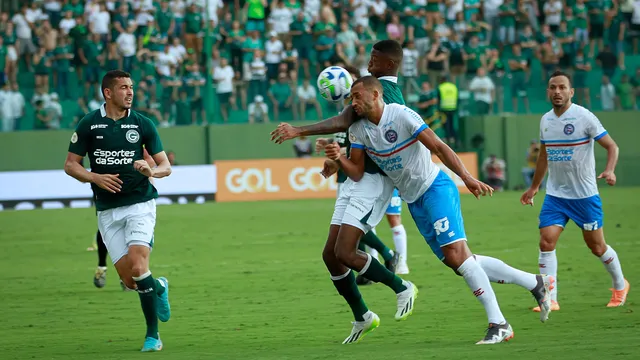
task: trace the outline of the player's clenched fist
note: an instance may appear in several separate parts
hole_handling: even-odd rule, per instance
[[[149,165],[145,160],[136,160],[133,165],[135,170],[139,172],[147,177],[153,177],[153,171]]]
[[[599,175],[598,178],[599,179],[605,179],[608,185],[613,186],[615,185],[617,180],[616,177],[615,173],[611,171],[605,171]]]
[[[287,123],[280,123],[275,130],[271,132],[271,140],[279,144],[280,144],[287,140],[293,139],[299,136],[299,130],[293,126]]]
[[[339,166],[338,165],[335,161],[328,159],[324,161],[323,170],[322,169],[321,174],[324,178],[328,178],[334,174],[339,170]]]
[[[338,143],[332,142],[333,143],[329,143],[324,147],[325,155],[330,159],[336,161],[340,158],[341,155],[340,150],[340,146]]]
[[[92,182],[99,187],[112,193],[116,193],[121,191],[121,188],[123,183],[121,179],[119,179],[119,174],[95,174],[94,172]]]
[[[318,153],[319,154],[329,142],[329,139],[325,138],[317,138],[315,143],[315,147],[316,153]]]

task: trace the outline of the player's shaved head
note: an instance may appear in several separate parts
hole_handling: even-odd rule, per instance
[[[367,76],[362,77],[358,78],[354,83],[353,82],[352,89],[357,86],[355,85],[361,84],[365,89],[369,91],[376,90],[380,92],[382,94],[383,90],[381,82],[375,77],[370,75]]]

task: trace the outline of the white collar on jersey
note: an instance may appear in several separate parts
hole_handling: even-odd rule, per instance
[[[381,80],[389,81],[397,84],[398,80],[398,77],[394,76],[383,76],[378,78],[378,79]]]
[[[102,117],[106,117],[107,116],[106,111],[106,103],[103,103],[100,107],[100,113]],[[128,109],[127,112],[127,117],[130,116],[131,112],[131,109]]]

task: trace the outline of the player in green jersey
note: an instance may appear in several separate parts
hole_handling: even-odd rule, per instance
[[[357,286],[352,269],[371,281],[383,283],[393,290],[397,297],[396,321],[406,319],[412,312],[418,290],[414,284],[403,280],[387,269],[369,254],[357,250],[360,238],[378,224],[388,207],[393,191],[393,185],[386,176],[374,162],[364,159],[364,175],[358,179],[348,179],[345,183],[336,203],[328,237],[322,256],[335,287],[349,305],[355,318],[351,333],[342,344],[356,343],[367,334],[379,326],[380,320],[376,314],[370,311],[364,302]],[[397,73],[403,57],[402,45],[393,40],[384,40],[374,44],[370,57],[368,71],[382,81],[385,87],[384,98],[385,102],[405,104],[401,90],[397,83]],[[347,105],[340,115],[316,125],[294,127],[283,122],[272,134],[272,139],[279,143],[299,136],[308,131],[314,134],[331,134],[346,131],[351,123],[358,118],[351,105]]]
[[[142,351],[158,351],[163,348],[158,331],[158,320],[165,322],[171,317],[168,296],[168,280],[162,277],[154,280],[149,269],[149,257],[154,241],[154,230],[156,219],[156,205],[157,191],[148,178],[164,178],[171,174],[171,167],[154,124],[148,118],[130,109],[134,92],[130,74],[119,70],[111,70],[102,78],[102,92],[106,102],[99,109],[89,113],[79,122],[70,142],[65,168],[67,174],[84,183],[90,183],[95,196],[99,230],[116,270],[125,286],[138,291],[147,329]],[[143,157],[144,146],[158,166],[152,169]],[[88,154],[91,171],[87,171],[82,164],[83,157]]]

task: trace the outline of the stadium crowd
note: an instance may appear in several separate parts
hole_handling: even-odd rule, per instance
[[[640,28],[640,0],[379,0],[284,0],[280,1],[254,0],[135,0],[115,1],[93,0],[37,0],[20,2],[22,8],[0,14],[0,112],[4,130],[69,128],[88,111],[98,108],[102,102],[99,84],[102,72],[119,67],[133,74],[137,84],[134,107],[164,126],[227,122],[234,119],[252,122],[319,118],[336,110],[335,106],[318,100],[315,79],[320,70],[327,65],[349,65],[366,74],[369,47],[380,38],[398,39],[405,49],[400,79],[408,102],[419,109],[428,122],[440,117],[440,110],[458,115],[532,111],[530,103],[532,89],[543,88],[548,74],[558,68],[572,73],[579,103],[602,110],[635,109],[640,87],[640,69],[627,70],[626,66],[638,51]],[[214,120],[205,113],[206,104],[213,103]],[[442,96],[455,99],[443,108]]]

